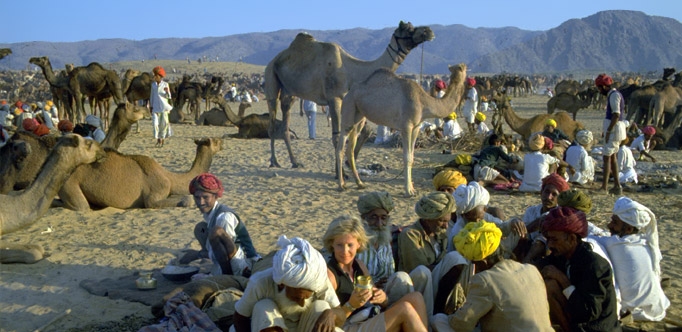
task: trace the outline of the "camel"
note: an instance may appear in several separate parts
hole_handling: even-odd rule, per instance
[[[227,112],[234,114],[226,101],[222,106],[217,98],[225,100],[220,95],[215,98],[208,97],[205,102],[209,103],[213,102],[220,106],[207,111],[203,112],[196,122],[197,125],[214,126],[229,126],[236,125],[236,122],[232,122],[227,114]],[[242,119],[245,111],[252,106],[251,103],[241,102],[239,106],[238,116],[233,120]]]
[[[218,95],[209,95],[207,99],[219,105],[221,114],[211,111],[220,122],[224,119],[238,127],[238,133],[227,135],[230,137],[247,139],[254,138],[269,138],[268,126],[270,122],[269,113],[259,114],[251,114],[245,117],[235,115],[229,106],[228,102],[222,97]],[[242,114],[251,104],[242,102],[240,105],[240,114]],[[294,138],[298,138],[295,132],[290,129],[289,134]],[[285,132],[278,129],[276,132],[277,135],[281,135]],[[278,120],[276,122],[279,127],[283,126],[282,121]],[[205,112],[203,115],[210,112]]]
[[[359,189],[365,187],[360,178],[357,170],[353,153],[358,136],[368,119],[374,123],[401,130],[404,164],[405,186],[405,194],[412,197],[415,193],[412,182],[411,173],[414,151],[414,145],[419,133],[419,125],[424,118],[444,118],[454,111],[461,101],[464,93],[464,83],[467,66],[463,63],[449,68],[451,73],[450,82],[442,99],[436,98],[431,96],[412,80],[401,78],[388,69],[380,69],[376,71],[366,80],[352,87],[344,98],[342,106],[342,124],[343,132],[336,153],[337,167],[341,170],[346,138],[348,138],[348,148],[346,154]],[[346,189],[343,176],[338,176],[340,190]]]
[[[144,72],[132,78],[126,89],[124,93],[127,100],[132,103],[137,103],[138,100],[144,100],[148,102],[151,92],[152,76],[148,72]]]
[[[554,119],[557,123],[557,128],[564,132],[572,141],[577,131],[585,127],[582,123],[572,119],[569,113],[562,111],[551,114],[539,114],[527,119],[519,117],[514,111],[506,94],[495,93],[492,98],[497,104],[497,112],[500,112],[511,129],[522,136],[525,143],[529,139],[532,133],[544,131],[545,122],[549,119]]]
[[[146,115],[146,108],[126,102],[126,103],[119,104],[115,111],[113,116],[105,138],[102,142],[102,147],[107,148],[118,149],[123,140],[126,138],[133,124],[136,123]]]
[[[0,48],[0,60],[11,54],[12,54],[12,52],[10,48]]]
[[[92,62],[88,66],[75,68],[69,73],[68,80],[69,78],[67,90],[73,95],[76,105],[75,115],[76,114],[75,122],[82,122],[84,114],[86,114],[83,101],[83,96],[90,96],[97,97],[102,95],[104,91],[108,91],[113,97],[116,104],[120,104],[123,100],[121,86],[121,81],[115,71],[108,70],[96,62]]]
[[[675,74],[675,79],[673,83],[664,85],[660,90],[655,93],[650,102],[647,123],[660,127],[664,126],[665,114],[669,114],[672,115],[676,110],[678,106],[682,105],[682,90],[681,86],[682,80],[682,73]]]
[[[5,146],[0,149],[0,185],[0,194],[6,194],[13,190],[22,190],[28,187],[36,178],[40,171],[42,166],[57,142],[57,136],[53,135],[48,135],[40,137],[28,132],[19,130],[15,132]]]
[[[434,34],[429,27],[415,27],[410,23],[401,22],[394,33],[384,53],[378,58],[372,61],[362,61],[351,56],[337,44],[316,41],[310,34],[299,33],[289,47],[275,56],[265,68],[265,91],[270,117],[269,131],[271,152],[270,167],[281,167],[276,159],[275,147],[276,131],[288,132],[290,109],[294,100],[294,96],[313,101],[322,106],[329,106],[332,122],[332,142],[336,148],[340,129],[341,106],[343,97],[353,85],[363,81],[379,68],[387,68],[394,72],[413,48],[434,38]],[[294,168],[302,166],[296,159],[291,147],[289,135],[282,135]],[[278,99],[282,112],[283,127],[278,128],[276,122]],[[337,175],[342,169],[337,169]]]
[[[159,208],[164,207],[187,206],[189,202],[186,197],[189,193],[188,184],[196,176],[209,170],[214,155],[222,149],[222,140],[218,138],[204,138],[195,140],[197,147],[195,159],[191,167],[187,172],[179,173],[168,171],[150,157],[139,155],[125,155],[110,149],[106,150],[106,159],[101,163],[79,166],[65,183],[59,192],[59,196],[65,208],[80,211],[88,211],[91,206],[96,208],[111,207],[122,209],[141,208]]]
[[[580,83],[574,80],[565,80],[558,82],[555,86],[555,94],[557,95],[563,93],[568,93],[572,95],[576,95],[581,89]]]
[[[547,103],[547,110],[548,114],[553,114],[556,108],[557,109],[565,110],[573,114],[573,119],[575,121],[578,110],[588,107],[591,103],[591,100],[587,98],[582,99],[576,95],[573,95],[569,93],[563,92],[556,95],[549,99]]]
[[[0,212],[0,235],[16,231],[29,225],[43,215],[49,208],[52,200],[64,182],[78,166],[95,162],[105,156],[104,151],[97,142],[89,140],[74,134],[70,134],[60,138],[50,153],[37,178],[26,190],[16,195],[0,195],[0,204],[2,208]]]
[[[59,113],[60,118],[67,118],[75,122],[75,116],[73,112],[73,98],[68,89],[69,79],[65,71],[61,71],[59,75],[55,75],[49,59],[46,55],[42,57],[33,57],[29,59],[29,63],[33,64],[40,67],[46,79],[50,86],[50,90],[53,97],[53,101],[59,109],[60,115]]]

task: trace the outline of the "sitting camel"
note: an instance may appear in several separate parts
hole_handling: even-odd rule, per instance
[[[119,104],[115,111],[105,138],[102,143],[102,147],[107,148],[118,149],[123,140],[126,138],[131,129],[132,125],[136,123],[141,119],[143,119],[147,111],[146,107],[137,106],[127,102],[125,103]]]
[[[218,95],[211,95],[207,97],[208,100],[217,104],[223,112],[223,116],[230,122],[238,127],[238,133],[226,135],[229,137],[249,139],[252,138],[270,138],[268,130],[270,122],[270,117],[269,113],[259,114],[251,114],[243,118],[233,113],[226,100],[222,97]],[[284,123],[280,120],[276,119],[275,121],[277,130],[275,131],[276,138],[282,138]],[[289,129],[289,139],[298,139],[297,135],[293,130]],[[240,115],[242,110],[242,103],[240,106]]]
[[[203,112],[200,116],[196,123],[197,125],[214,126],[232,126],[237,124],[228,119],[227,112],[232,113],[231,109],[226,101],[225,104],[220,106],[219,108],[214,108],[208,111]],[[245,102],[240,102],[238,114],[244,114],[245,111],[252,106],[251,103]],[[215,102],[216,98],[224,99],[224,98],[217,96],[214,98],[207,98],[206,102]]]
[[[341,170],[346,140],[348,137],[348,148],[346,154],[358,187],[364,188],[355,165],[354,151],[358,136],[368,119],[374,123],[401,130],[404,163],[405,185],[405,194],[412,197],[415,193],[412,182],[411,173],[415,142],[418,136],[420,124],[424,118],[444,118],[453,112],[462,99],[464,88],[464,82],[467,66],[463,63],[449,68],[451,73],[450,82],[443,98],[439,99],[429,95],[415,81],[399,77],[389,70],[385,69],[380,69],[371,74],[368,79],[354,86],[344,98],[342,104],[342,135],[336,151],[337,168]],[[343,176],[338,176],[340,190],[345,188]]]
[[[16,231],[31,224],[45,214],[50,206],[52,199],[47,199],[55,196],[65,181],[79,165],[92,163],[104,157],[104,152],[98,143],[73,134],[69,134],[61,138],[51,151],[36,180],[24,191],[16,195],[0,195],[0,235]],[[42,259],[43,249],[38,245],[24,245],[13,243],[0,243],[0,263],[12,263],[16,262],[33,263]]]
[[[524,142],[527,142],[533,132],[542,132],[548,119],[554,119],[557,123],[557,128],[564,132],[572,141],[577,131],[584,129],[584,125],[580,122],[574,121],[568,113],[563,111],[552,114],[539,114],[527,119],[519,117],[514,111],[506,94],[494,93],[492,99],[496,102],[497,106],[496,112],[500,112],[511,129],[523,137]]]
[[[170,172],[150,157],[139,155],[125,155],[107,148],[107,158],[102,162],[95,165],[84,165],[77,168],[58,193],[66,208],[79,211],[86,211],[92,207],[113,207],[121,209],[138,208],[156,208],[182,206],[188,203],[184,197],[180,198],[176,195],[189,195],[188,183],[196,176],[209,170],[214,155],[222,149],[222,140],[218,138],[205,138],[196,140],[197,147],[195,159],[189,171],[182,173]]]

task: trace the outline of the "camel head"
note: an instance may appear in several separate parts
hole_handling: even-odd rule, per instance
[[[48,57],[46,56],[42,56],[44,57],[33,57],[29,59],[29,63],[36,65],[42,68],[49,67],[51,67],[50,61]]]
[[[97,142],[91,139],[87,139],[77,134],[68,134],[61,137],[58,141],[55,150],[60,146],[75,148],[73,151],[67,152],[69,154],[69,158],[79,159],[81,163],[89,163],[101,161],[106,157],[106,152]]]
[[[463,63],[461,63],[456,65],[450,66],[448,68],[451,74],[450,79],[450,85],[463,83],[466,77],[467,66]]]
[[[427,26],[414,27],[410,22],[406,23],[400,20],[399,27],[394,31],[393,36],[397,44],[398,52],[406,54],[423,42],[434,40],[435,35],[431,29]]]
[[[663,70],[663,74],[662,79],[664,80],[668,80],[669,77],[675,73],[676,69],[672,67],[668,68],[664,68]]]
[[[2,59],[7,56],[11,54],[12,54],[12,52],[10,48],[1,48],[0,51],[0,59]]]

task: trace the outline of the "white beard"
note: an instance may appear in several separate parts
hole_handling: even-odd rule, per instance
[[[378,247],[386,245],[390,245],[392,241],[392,236],[390,228],[386,226],[374,228],[366,224],[364,224],[366,233],[370,238],[369,241],[370,246]]]
[[[275,295],[274,301],[277,305],[279,311],[284,319],[289,321],[296,322],[300,320],[301,315],[311,307],[312,303],[312,297],[305,300],[304,306],[302,307],[295,302],[286,297],[286,289],[284,288]]]

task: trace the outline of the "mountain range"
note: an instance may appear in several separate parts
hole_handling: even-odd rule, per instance
[[[585,18],[568,20],[555,28],[544,31],[529,31],[514,27],[492,28],[472,28],[461,25],[429,25],[436,35],[435,39],[413,50],[399,69],[401,73],[422,73],[427,74],[446,73],[448,65],[465,62],[473,73],[560,73],[618,71],[644,72],[660,70],[664,67],[682,67],[682,23],[672,18],[652,16],[636,11],[614,10],[599,12]],[[91,62],[109,63],[153,58],[195,61],[200,58],[219,61],[242,62],[264,66],[279,52],[288,46],[300,30],[280,30],[272,32],[239,34],[221,37],[147,39],[138,41],[123,39],[105,39],[75,42],[44,42],[0,43],[1,48],[10,47],[14,53],[0,61],[0,70],[15,70],[31,68],[27,60],[34,56],[49,56],[54,68],[63,68],[64,64],[86,65]],[[338,43],[351,55],[364,60],[376,59],[384,50],[395,27],[376,30],[357,28],[344,30],[306,31],[318,40]]]

